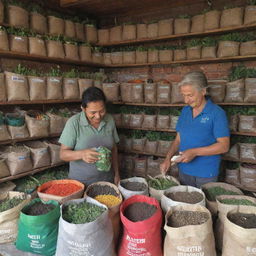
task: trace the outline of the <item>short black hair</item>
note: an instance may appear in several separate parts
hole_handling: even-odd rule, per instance
[[[82,97],[82,104],[81,104],[83,108],[86,108],[88,103],[98,101],[103,101],[104,105],[106,102],[106,97],[104,93],[100,88],[94,87],[89,87],[83,92]]]

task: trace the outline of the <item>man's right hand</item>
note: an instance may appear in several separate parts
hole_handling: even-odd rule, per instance
[[[161,173],[165,175],[166,173],[169,169],[171,165],[171,161],[169,159],[165,159],[163,163],[160,164],[160,169]]]
[[[99,153],[92,148],[89,149],[81,150],[81,158],[84,162],[88,163],[93,164],[97,161],[100,154],[101,153]]]

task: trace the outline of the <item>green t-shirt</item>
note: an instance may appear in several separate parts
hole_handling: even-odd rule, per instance
[[[97,129],[91,126],[86,117],[83,111],[69,118],[66,124],[59,140],[60,143],[74,150],[79,150],[92,148],[102,146],[106,147],[112,150],[114,144],[119,142],[119,138],[116,129],[114,121],[110,114],[106,114]],[[81,160],[71,161],[70,163],[69,178],[75,179],[80,181],[88,185],[94,182],[101,181],[113,181],[113,172],[112,168],[109,172],[101,172],[97,170],[95,164],[89,164]]]

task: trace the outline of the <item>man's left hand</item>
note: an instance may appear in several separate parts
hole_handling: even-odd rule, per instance
[[[195,149],[190,149],[186,150],[182,152],[180,152],[180,157],[177,162],[186,163],[190,162],[191,161],[197,156],[196,151]]]

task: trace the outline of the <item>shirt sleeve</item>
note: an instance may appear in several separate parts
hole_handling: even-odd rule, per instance
[[[213,131],[215,138],[228,137],[230,136],[230,133],[229,126],[226,114],[224,110],[223,109],[219,109],[216,114],[214,120],[213,127]]]
[[[73,149],[75,147],[76,143],[77,133],[76,122],[72,118],[68,120],[65,126],[59,139],[59,143],[64,144],[64,145]]]

